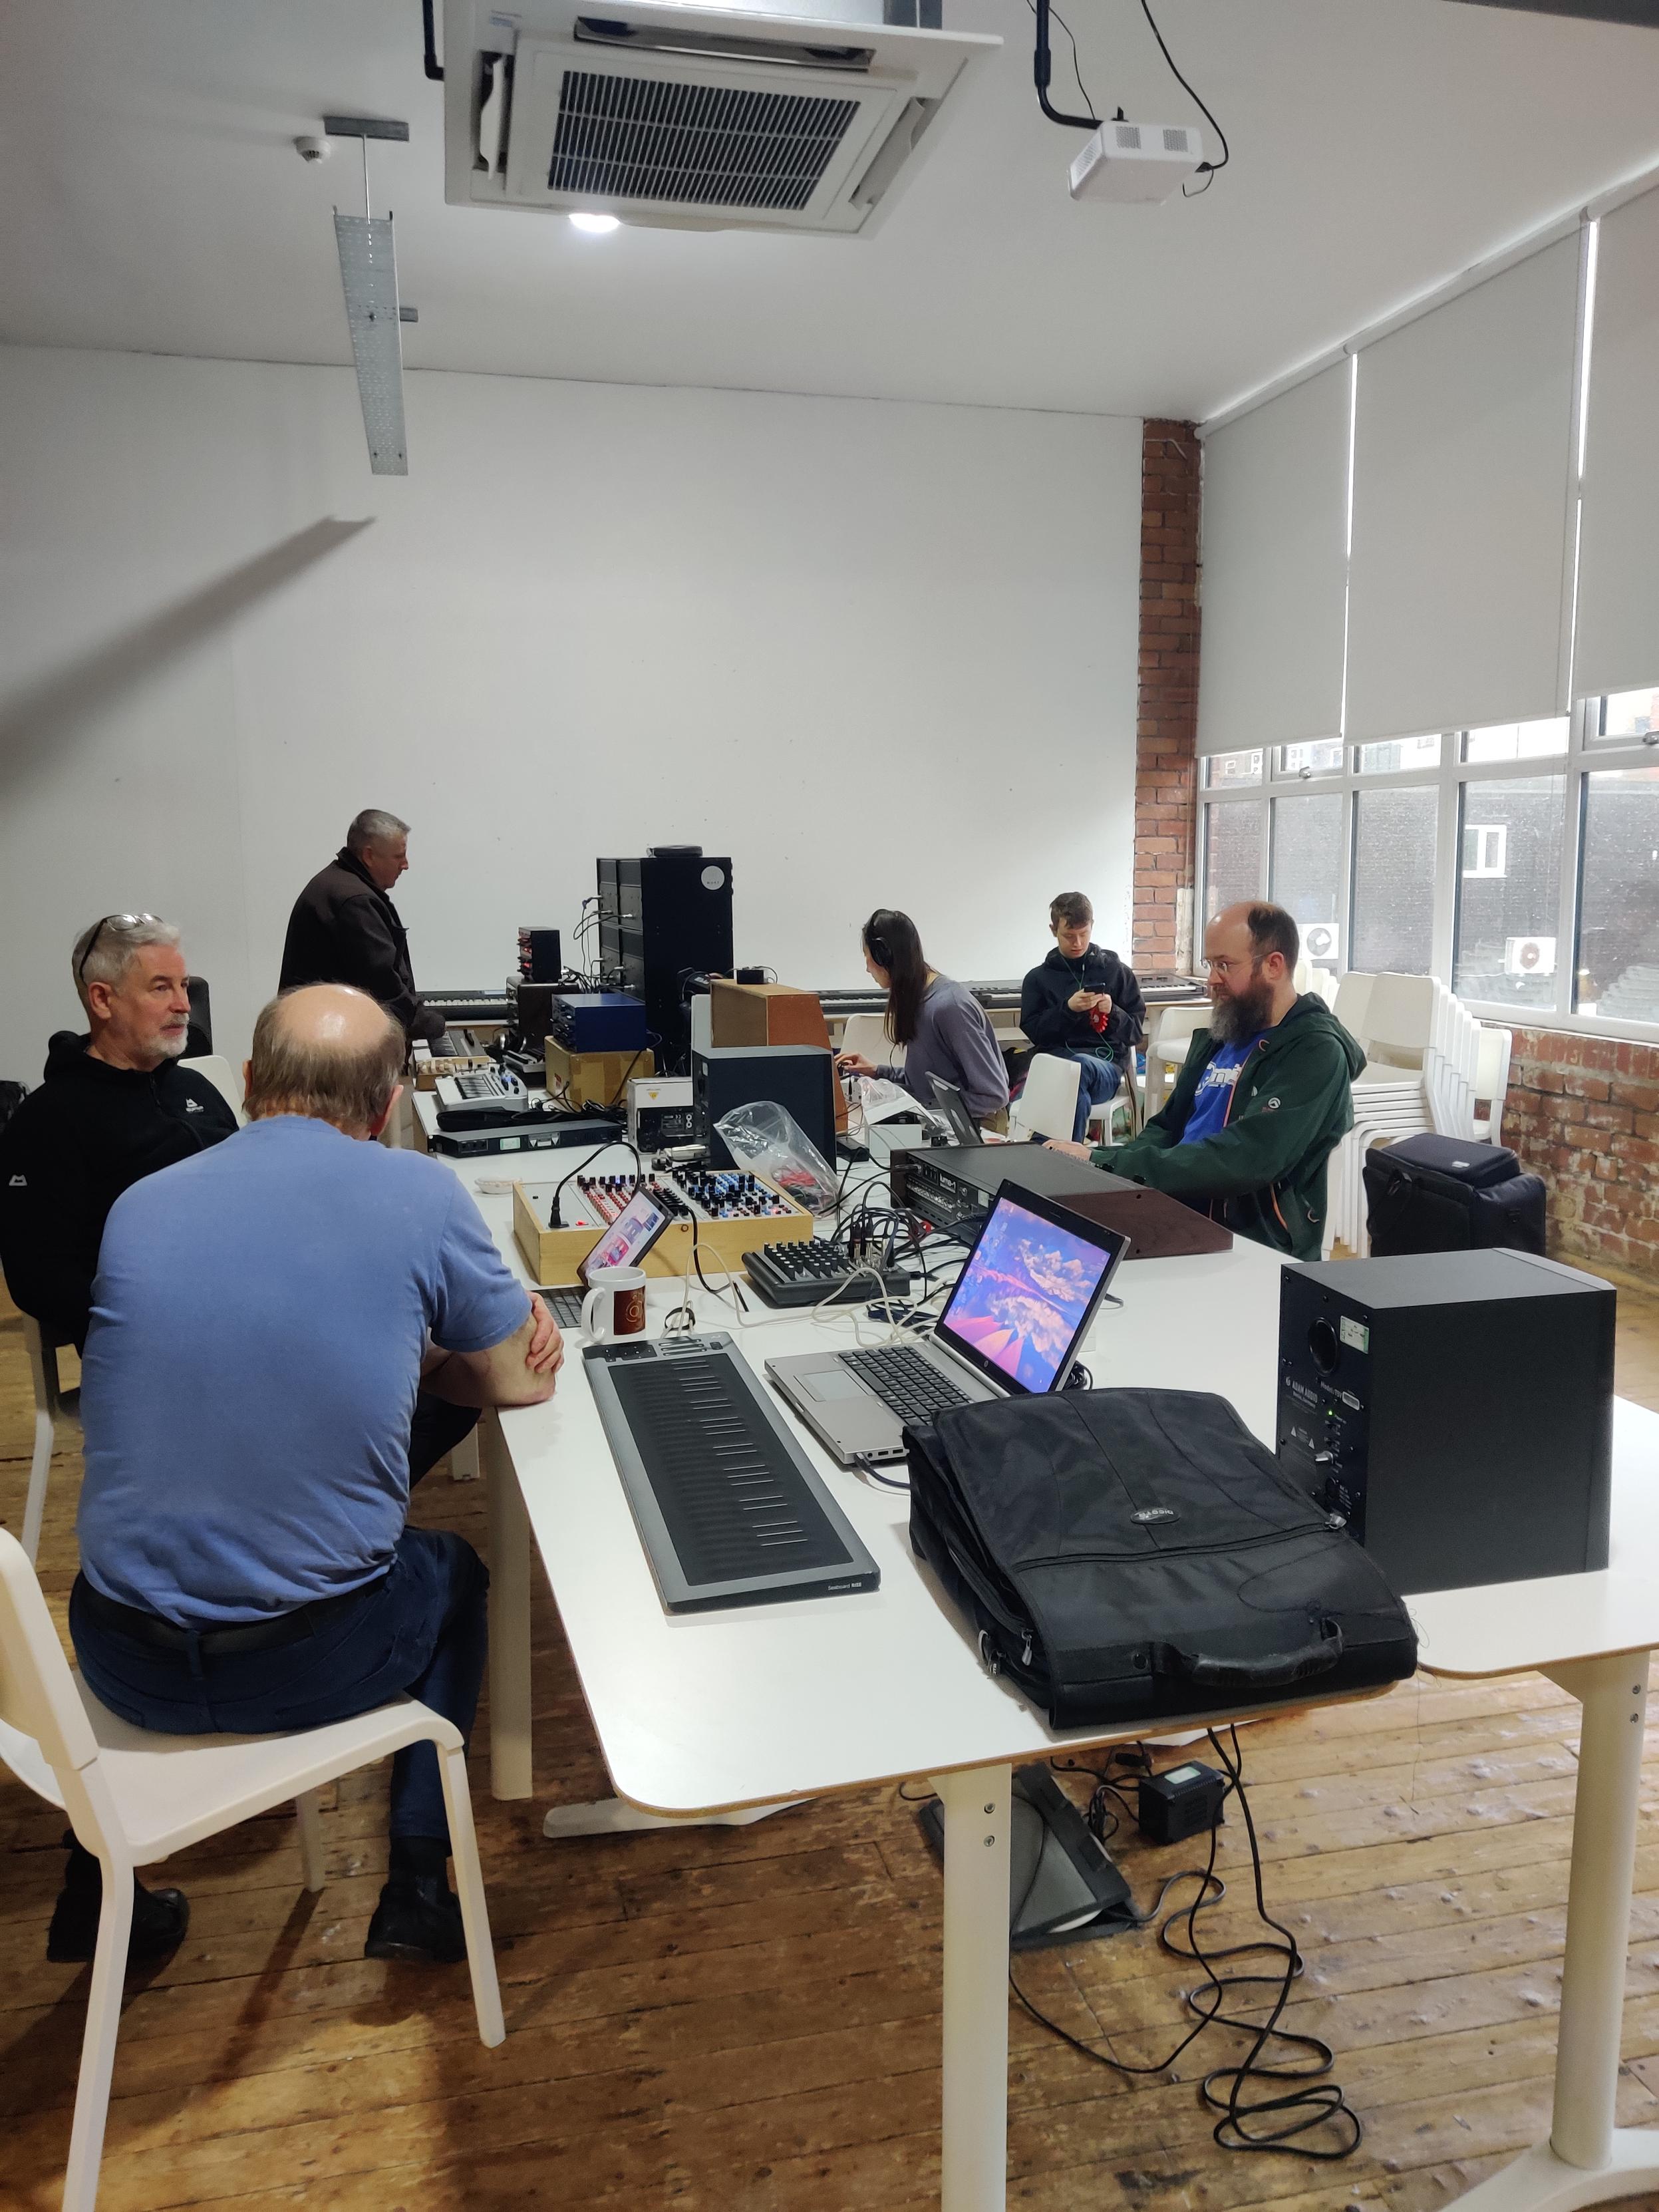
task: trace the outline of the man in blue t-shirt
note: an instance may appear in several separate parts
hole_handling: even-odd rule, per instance
[[[343,1718],[406,1692],[469,1730],[484,1663],[486,1572],[458,1535],[407,1527],[410,1428],[417,1389],[460,1407],[536,1403],[551,1394],[563,1349],[550,1316],[508,1273],[471,1197],[441,1163],[373,1142],[396,1105],[403,1030],[363,993],[326,984],[286,994],[259,1015],[247,1077],[248,1126],[218,1147],[136,1184],[112,1209],[104,1233],[82,1371],[85,1474],[78,1516],[82,1569],[71,1594],[69,1624],[83,1676],[102,1702],[137,1726],[175,1733],[298,1730]],[[458,1905],[446,1878],[448,1833],[434,1747],[421,1743],[392,1761],[389,1875],[368,1934],[367,1956],[458,1960],[465,1954]],[[97,1863],[76,1847],[51,1938],[54,1956],[73,1957],[97,1928]],[[136,1925],[155,1917],[155,1899],[141,1891]],[[181,1924],[183,1899],[159,1893]]]

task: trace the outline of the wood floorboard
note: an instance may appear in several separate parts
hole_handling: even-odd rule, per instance
[[[673,2206],[677,2212],[906,2212],[938,2202],[939,1881],[908,1790],[887,1787],[799,1808],[743,1830],[690,1828],[549,1844],[539,1833],[545,1807],[605,1795],[604,1770],[550,1601],[538,1589],[533,1615],[536,1795],[524,1804],[494,1802],[482,1753],[471,1767],[509,2035],[494,2053],[478,2045],[465,1974],[365,1962],[362,1938],[385,1870],[385,1768],[344,1778],[325,1813],[330,1882],[315,1900],[302,1893],[294,1820],[279,1812],[179,1856],[167,1870],[192,1896],[191,1936],[164,1969],[128,1983],[100,2199],[103,2212],[271,2212],[300,2203],[337,2212],[454,2212],[479,2206]],[[1420,1677],[1378,1701],[1255,1725],[1242,1738],[1271,1905],[1307,1954],[1285,2024],[1327,2039],[1365,2141],[1341,2164],[1221,2152],[1197,2082],[1243,2045],[1219,2027],[1163,2074],[1134,2080],[1098,2065],[1010,2006],[1010,2203],[1034,2212],[1435,2212],[1547,2128],[1577,1733],[1577,1707],[1542,1677],[1441,1686]],[[0,2212],[46,2212],[58,2203],[83,2017],[86,1970],[47,1966],[43,1942],[58,1879],[62,1817],[0,1776]],[[1021,1986],[1068,2030],[1126,2064],[1158,2062],[1184,2032],[1182,1996],[1200,1976],[1146,1930],[1020,1959]],[[1620,2087],[1620,2119],[1659,2124],[1659,1722],[1649,1743]],[[0,1522],[20,1525],[31,1425],[27,1370],[16,1325],[0,1319]],[[73,1571],[78,1436],[63,1426],[41,1551],[41,1581],[61,1632]],[[1218,1850],[1229,1899],[1199,1923],[1212,1946],[1246,1941],[1256,1929],[1243,1826],[1232,1820]],[[1659,1299],[1622,1300],[1620,1388],[1659,1404]],[[436,1473],[416,1495],[414,1517],[486,1544],[483,1489]],[[1154,1851],[1131,1832],[1114,1847],[1142,1905],[1194,1850]]]

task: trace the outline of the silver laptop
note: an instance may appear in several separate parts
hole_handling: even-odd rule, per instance
[[[998,1195],[932,1334],[915,1343],[768,1360],[767,1375],[786,1401],[842,1466],[903,1459],[902,1425],[928,1425],[948,1406],[1008,1395],[1038,1395],[1061,1389],[1129,1240],[1040,1194],[1006,1184]]]

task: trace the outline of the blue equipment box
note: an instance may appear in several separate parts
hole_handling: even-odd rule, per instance
[[[642,1051],[647,1043],[645,1006],[641,1000],[623,993],[557,994],[550,1000],[548,1035],[568,1052],[574,1054]]]

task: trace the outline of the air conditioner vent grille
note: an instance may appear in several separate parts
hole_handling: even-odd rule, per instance
[[[860,108],[856,100],[718,88],[610,74],[565,71],[548,184],[552,191],[600,200],[795,211],[805,209]]]

